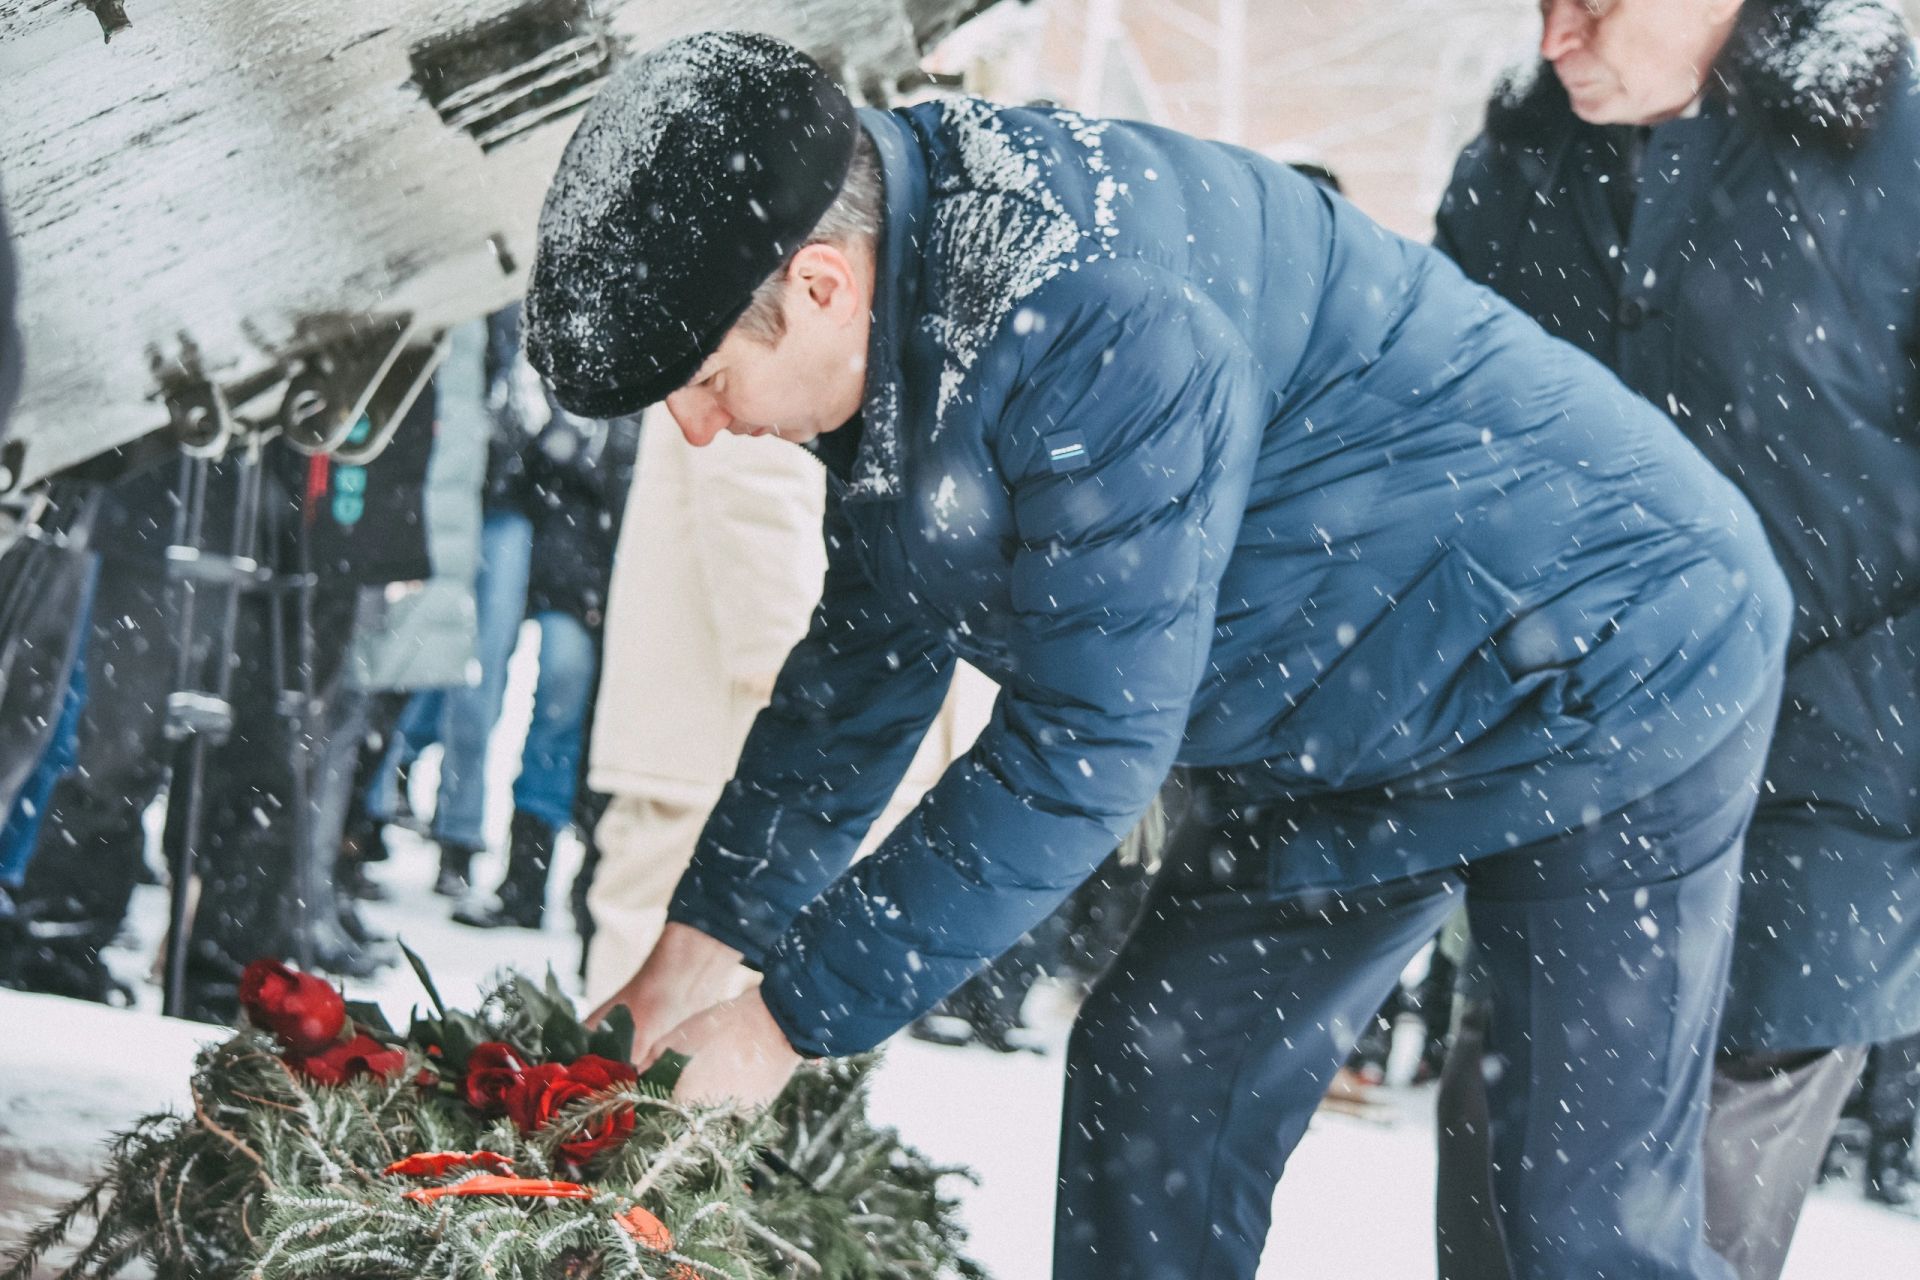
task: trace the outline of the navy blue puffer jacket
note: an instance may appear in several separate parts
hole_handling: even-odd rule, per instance
[[[810,633],[792,655],[672,905],[671,916],[739,948],[764,971],[767,1006],[805,1053],[857,1052],[880,1041],[1021,935],[1095,867],[1146,808],[1171,764],[1242,767],[1250,788],[1295,802],[1271,871],[1275,891],[1348,886],[1425,871],[1565,830],[1673,779],[1773,695],[1787,621],[1787,592],[1749,505],[1665,421],[1589,358],[1553,339],[1432,251],[1391,235],[1290,169],[1250,153],[1143,126],[957,101],[862,117],[882,156],[887,207],[864,413],[822,441],[831,465],[828,584]],[[1004,692],[988,729],[874,856],[847,870],[854,843],[887,799],[960,656],[997,678]]]

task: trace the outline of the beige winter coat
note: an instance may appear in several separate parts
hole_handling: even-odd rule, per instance
[[[638,461],[615,561],[605,635],[604,664],[590,758],[590,786],[613,795],[641,794],[688,803],[711,796],[730,777],[769,680],[804,632],[821,588],[826,562],[821,533],[825,472],[810,454],[786,442],[723,435],[705,448],[689,447],[663,409],[655,408],[644,420]],[[976,672],[962,668],[940,718],[929,732],[896,805],[932,784],[953,758],[968,748],[990,714],[997,687]]]

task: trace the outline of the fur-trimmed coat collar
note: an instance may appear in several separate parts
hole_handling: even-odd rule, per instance
[[[1750,0],[1716,67],[1710,88],[1735,110],[1759,110],[1772,127],[1840,147],[1856,145],[1873,129],[1915,48],[1904,17],[1893,0]],[[1571,116],[1567,96],[1552,68],[1542,61],[1508,74],[1497,88],[1487,110],[1487,134],[1498,142],[1529,146],[1542,145]]]

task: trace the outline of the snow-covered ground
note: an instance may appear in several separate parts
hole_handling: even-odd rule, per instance
[[[45,1206],[67,1197],[107,1131],[157,1107],[181,1104],[194,1044],[207,1029],[67,1002],[0,992],[0,1253]],[[1041,1025],[1046,1054],[1004,1057],[901,1040],[891,1048],[875,1086],[875,1113],[937,1159],[972,1166],[982,1180],[963,1197],[976,1255],[999,1280],[1039,1280],[1046,1276],[1066,1012],[1042,989],[1028,1011]],[[1274,1228],[1259,1280],[1293,1277],[1410,1280],[1433,1276],[1431,1225],[1433,1126],[1431,1089],[1389,1089],[1378,1114],[1363,1118],[1322,1113],[1295,1154],[1276,1200]],[[426,958],[449,1002],[470,1004],[491,973],[503,966],[573,976],[579,950],[563,905],[579,849],[564,843],[546,930],[480,932],[451,924],[446,901],[431,894],[435,860],[427,843],[402,831],[392,838],[393,859],[375,872],[394,896],[365,912],[377,928],[399,935]],[[1845,1182],[1817,1191],[1802,1221],[1786,1280],[1913,1280],[1920,1275],[1920,1221],[1863,1201],[1857,1183]],[[135,946],[113,956],[117,970],[140,990],[143,1010],[158,1008],[158,994],[147,978],[165,907],[161,889],[146,888],[135,905]],[[530,646],[523,646],[490,773],[499,780],[493,826],[503,837],[510,780],[531,684]],[[401,968],[349,988],[350,997],[376,1000],[397,1020],[423,1000],[410,973]],[[499,872],[498,858],[477,865],[479,882],[490,884]]]

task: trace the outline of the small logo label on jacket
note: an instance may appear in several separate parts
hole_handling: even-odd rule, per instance
[[[1043,438],[1043,444],[1046,449],[1051,470],[1056,473],[1070,472],[1088,465],[1089,455],[1081,432],[1073,430],[1056,433]]]

